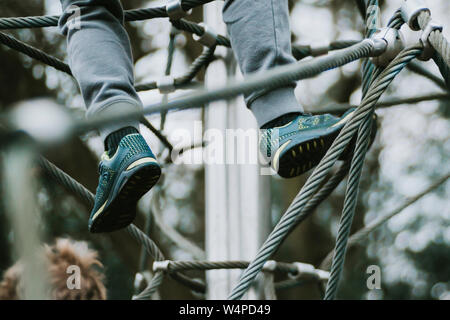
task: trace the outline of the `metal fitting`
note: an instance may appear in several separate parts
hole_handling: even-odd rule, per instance
[[[202,36],[199,36],[195,34],[193,35],[193,39],[198,42],[207,47],[210,48],[215,46],[217,42],[217,35],[215,32],[211,31],[209,27],[202,23],[198,24],[204,28],[204,32]]]
[[[189,14],[185,11],[184,11],[181,4],[181,0],[169,0],[167,4],[166,5],[166,11],[168,16],[170,20],[178,20],[188,15]]]
[[[361,42],[364,43],[370,43],[372,49],[370,53],[371,58],[372,57],[376,57],[380,55],[386,51],[387,46],[387,42],[382,39],[365,39]]]
[[[320,41],[322,42],[313,43],[309,46],[310,50],[310,55],[313,57],[315,57],[328,54],[330,45],[331,44],[327,41]]]
[[[154,261],[153,264],[153,272],[163,271],[164,272],[168,271],[169,267],[171,261],[170,260],[167,260],[163,261]]]
[[[431,14],[430,8],[427,8],[425,1],[421,0],[404,0],[401,7],[401,12],[403,20],[408,24],[411,29],[415,31],[419,31],[420,27],[418,21],[419,15],[423,12],[427,12]]]
[[[330,272],[324,271],[325,270],[316,269],[316,273],[318,280],[323,281],[328,281],[330,276]]]
[[[374,53],[371,59],[374,64],[381,67],[386,67],[405,47],[405,43],[404,38],[401,32],[394,28],[383,28],[378,30],[372,35],[371,39],[376,43],[381,40],[386,43],[386,47],[384,51],[379,55]]]
[[[174,82],[175,82],[173,77],[171,76],[165,76],[157,81],[157,86],[161,94],[165,94],[170,93],[175,91],[175,86]]]
[[[306,277],[309,278],[317,278],[317,273],[315,268],[313,265],[297,262],[293,262],[295,263],[291,263],[296,267],[298,273],[294,274],[289,274],[289,277],[293,279],[297,279]]]
[[[318,269],[317,269],[312,265],[298,262],[294,262],[293,264],[297,269],[297,273],[295,274],[289,274],[289,277],[293,279],[308,278],[316,279],[320,281],[326,281],[329,279],[330,273],[326,271]]]
[[[432,20],[430,20],[425,29],[422,33],[420,39],[421,42],[424,48],[422,53],[418,58],[419,60],[426,61],[430,60],[433,56],[435,50],[432,46],[428,40],[432,32],[437,31],[441,31],[442,33],[443,28],[442,24]]]
[[[266,261],[263,267],[263,271],[267,271],[274,272],[276,270],[277,266],[277,262],[273,260],[270,260]]]

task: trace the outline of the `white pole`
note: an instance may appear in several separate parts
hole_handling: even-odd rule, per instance
[[[249,260],[253,259],[258,249],[268,234],[270,226],[270,178],[260,174],[260,168],[257,162],[258,156],[257,129],[256,122],[251,113],[244,105],[242,96],[235,100],[214,102],[210,104],[205,113],[206,133],[210,132],[215,137],[210,145],[217,157],[209,158],[209,162],[205,163],[206,231],[206,251],[208,261]],[[239,278],[242,270],[215,270],[207,272],[208,299],[226,299]],[[205,82],[208,87],[212,87],[225,84],[228,77],[236,77],[236,64],[232,56],[232,51],[218,46],[217,53],[227,57],[225,62],[220,60],[212,63],[207,70]],[[222,20],[222,3],[214,2],[204,6],[205,23],[218,34],[226,34],[226,27]],[[247,146],[235,146],[236,139],[226,137],[226,129],[250,129],[245,136],[247,140]],[[251,299],[263,299],[262,290],[252,288],[246,298]],[[244,154],[245,164],[237,164],[236,158]],[[224,145],[213,144],[219,140],[216,133],[221,133]],[[210,163],[212,158],[220,163]],[[227,161],[234,155],[232,163]],[[255,163],[247,163],[252,159]],[[230,135],[237,134],[235,130]],[[253,139],[248,139],[253,134]],[[211,149],[207,147],[206,152]]]

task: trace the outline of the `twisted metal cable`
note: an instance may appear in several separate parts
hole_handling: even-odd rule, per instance
[[[180,110],[190,108],[198,108],[209,102],[231,98],[241,94],[249,93],[260,88],[264,88],[268,90],[279,88],[291,82],[315,76],[323,72],[346,64],[361,58],[373,54],[373,42],[370,40],[365,40],[349,48],[334,52],[326,56],[322,56],[305,62],[300,62],[271,69],[263,74],[253,74],[247,77],[242,81],[236,81],[224,87],[209,90],[205,89],[201,89],[194,93],[176,98],[167,103],[160,103],[144,107],[143,111],[133,111],[125,114],[105,115],[98,115],[77,123],[76,128],[77,133],[83,132],[113,123],[124,121],[131,119],[139,119],[142,113],[147,114],[158,113],[164,110],[171,110],[175,109]]]
[[[168,138],[164,135],[157,129],[143,116],[140,120],[141,125],[142,124],[150,130],[162,143],[169,151],[170,152],[172,152],[173,148],[174,148],[172,144],[168,141]]]
[[[177,89],[185,88],[189,88],[189,84],[192,84],[192,81],[194,78],[202,68],[207,66],[211,61],[214,57],[214,48],[208,48],[203,51],[201,55],[197,57],[189,67],[189,70],[183,75],[174,79],[174,87]],[[135,86],[136,91],[143,91],[157,89],[158,87],[156,81],[147,83],[139,84]]]
[[[368,149],[373,118],[372,116],[375,106],[374,104],[372,110],[364,120],[358,132],[358,136],[356,144],[356,149],[351,164],[346,193],[344,202],[344,206],[342,214],[335,246],[333,261],[329,280],[327,286],[324,299],[327,300],[331,300],[335,298],[340,278],[341,278],[345,257],[348,238],[353,220],[359,192],[359,184],[365,157]]]
[[[376,219],[367,225],[356,232],[350,237],[348,242],[347,247],[348,248],[352,247],[366,238],[368,235],[393,217],[402,212],[402,211],[433,191],[445,183],[450,177],[450,172],[429,186],[429,187],[417,194],[407,200],[401,205],[388,214],[382,216]],[[334,251],[330,251],[327,255],[323,260],[320,265],[321,269],[327,270],[330,266]]]
[[[378,0],[370,0],[366,2],[365,13],[365,22],[366,26],[365,31],[365,37],[370,38],[376,31],[379,25],[378,12],[379,14],[379,5]],[[374,64],[370,60],[369,58],[365,58],[362,63],[362,96],[365,96],[370,86],[371,80],[373,79],[373,75],[375,68]]]
[[[276,226],[262,246],[259,250],[255,258],[241,276],[239,282],[234,288],[228,299],[240,299],[246,292],[256,276],[261,270],[267,260],[278,248],[280,244],[294,225],[297,218],[310,198],[316,193],[331,168],[345,149],[367,115],[371,112],[372,108],[395,77],[409,61],[416,57],[422,50],[420,45],[414,45],[403,50],[382,73],[378,81],[376,82],[352,117],[346,124],[337,137],[318,166],[315,169]]]
[[[130,224],[125,230],[139,243],[143,245],[149,255],[153,257],[157,261],[161,261],[165,259],[164,256],[158,247],[149,237],[133,224]],[[164,273],[160,272],[155,272],[150,282],[147,286],[142,292],[137,295],[133,297],[133,300],[147,300],[151,299],[153,295],[158,289],[162,282],[164,278]]]
[[[316,209],[336,188],[340,184],[347,174],[349,170],[351,161],[345,161],[338,170],[319,190],[306,204],[296,219],[293,227],[289,231],[288,235],[300,224],[307,218],[314,213]]]
[[[55,15],[50,16],[34,16],[24,17],[4,18],[0,18],[0,29],[7,29],[30,28],[53,27],[58,25],[59,16]],[[165,5],[160,7],[140,9],[125,10],[124,15],[125,21],[134,21],[151,19],[156,18],[164,18],[168,17]],[[184,11],[188,11],[193,8],[213,1],[215,0],[182,0],[181,5]]]
[[[214,59],[215,46],[213,47],[204,49],[204,50],[200,56],[198,56],[190,66],[188,72],[184,75],[180,77],[175,79],[174,82],[175,85],[181,85],[186,84],[193,80],[200,70],[204,67],[206,68],[209,63]]]
[[[444,88],[445,90],[450,91],[450,66],[446,63],[445,62],[442,56],[437,52],[435,52],[433,56],[433,59],[438,67],[445,81]]]
[[[450,45],[449,43],[440,30],[434,30],[429,36],[428,41],[439,54],[442,58],[443,62],[445,63],[447,67],[450,67]],[[431,20],[431,16],[428,11],[424,11],[419,15],[418,19],[418,23],[421,29],[425,30],[428,24]]]
[[[171,20],[172,25],[176,28],[180,30],[186,31],[190,33],[194,34],[200,37],[204,35],[205,29],[204,27],[198,24],[188,21],[184,19],[180,19],[178,20]],[[231,44],[230,40],[226,37],[221,35],[217,35],[216,38],[217,45],[224,46],[230,48],[231,48]]]
[[[441,80],[441,78],[432,73],[426,69],[420,64],[417,63],[413,61],[413,62],[409,63],[407,67],[407,69],[426,78],[430,80],[440,87],[441,89],[445,90],[449,90],[450,88],[450,82],[446,84],[445,82]],[[441,64],[439,63],[435,63],[439,65]],[[450,76],[449,79],[450,80]]]
[[[387,26],[390,28],[394,28],[398,30],[402,27],[405,22],[403,19],[401,11],[401,9],[398,9],[391,18],[388,22]]]
[[[208,270],[227,269],[244,269],[248,267],[249,263],[248,261],[184,261],[167,261],[167,271],[172,272],[192,270],[197,270],[204,271]],[[277,262],[273,271],[277,272],[281,272],[294,275],[298,273],[298,269],[295,265],[281,262]]]
[[[344,205],[339,226],[339,230],[337,235],[331,272],[327,285],[324,300],[331,300],[335,298],[338,286],[342,273],[343,267],[345,260],[346,248],[349,234],[355,212],[359,190],[359,184],[365,157],[368,149],[373,118],[372,115],[375,109],[375,103],[371,110],[364,120],[358,131],[356,149],[351,162],[350,171],[345,196]],[[365,60],[365,67],[370,69],[369,73],[363,72],[363,99],[373,83],[381,73],[384,68],[375,67],[369,60]],[[401,19],[401,13],[398,9],[389,24],[396,20]],[[366,29],[366,36],[369,37],[374,33],[374,30]],[[368,4],[379,6],[377,0],[375,1],[369,1]],[[370,14],[367,11],[367,16]]]
[[[312,46],[310,45],[296,45],[292,47],[292,53],[295,59],[300,60],[312,55]],[[360,40],[337,40],[329,43],[327,50],[330,51],[338,50],[347,48],[360,42]]]
[[[94,195],[86,188],[59,168],[43,157],[39,158],[38,163],[47,174],[57,182],[63,186],[70,192],[75,195],[89,206],[94,205]],[[144,246],[148,254],[158,261],[165,260],[164,256],[156,244],[138,228],[132,224],[126,228],[126,231],[136,239],[140,243]],[[135,297],[135,299],[149,299],[153,293],[157,290],[162,281],[163,275],[162,273],[155,273],[155,274],[148,286],[142,293]]]
[[[426,94],[418,96],[407,98],[393,98],[377,103],[376,109],[380,109],[387,108],[404,104],[416,104],[420,102],[426,101],[439,100],[450,100],[450,94],[446,93],[433,93],[431,94]],[[347,109],[358,106],[347,104],[337,104],[337,107],[326,109],[320,110],[313,113],[316,114],[324,114],[328,113],[335,114],[340,114],[344,113],[349,110]]]
[[[94,195],[85,187],[45,158],[41,157],[38,162],[38,163],[47,175],[63,186],[69,191],[89,206],[93,206],[94,202]],[[139,243],[143,245],[149,255],[156,261],[162,261],[166,259],[154,241],[133,224],[131,224],[125,230]],[[132,299],[139,299],[150,299],[160,285],[163,279],[163,273],[156,272],[147,287],[139,294]],[[180,274],[171,274],[172,277],[178,279],[183,279],[184,283],[192,288],[198,288],[198,281],[193,280]]]
[[[339,169],[321,188],[305,206],[298,218],[295,225],[300,224],[304,220],[313,213],[316,208],[331,194],[342,181],[348,173],[350,166],[350,161],[345,161]]]
[[[9,35],[0,32],[0,42],[8,47],[37,60],[69,75],[73,76],[69,65],[61,60],[41,50],[23,42]],[[201,68],[209,63],[213,57],[211,50],[207,50],[192,63],[187,73],[179,78],[174,79],[174,85],[175,89],[186,89],[197,85],[191,81],[200,70]],[[158,88],[156,81],[148,83],[135,85],[136,91],[142,91],[156,89]]]
[[[43,63],[53,67],[58,70],[66,73],[72,76],[72,73],[69,66],[65,63],[59,59],[48,54],[39,49],[33,47],[11,36],[4,33],[0,32],[0,42],[10,48],[22,53]]]

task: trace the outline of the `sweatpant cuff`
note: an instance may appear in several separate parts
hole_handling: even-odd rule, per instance
[[[297,100],[294,93],[294,88],[290,87],[286,87],[271,91],[268,93],[256,99],[248,106],[253,113],[257,121],[259,127],[263,126],[267,123],[287,113],[300,112],[304,112],[303,108]]]
[[[91,117],[95,115],[102,114],[102,115],[110,113],[112,114],[132,112],[142,109],[142,105],[136,103],[134,100],[130,99],[130,101],[124,100],[117,101],[109,103],[101,107],[97,108],[89,108],[87,114],[87,118]],[[139,121],[135,120],[126,120],[119,123],[112,124],[102,128],[98,130],[101,137],[103,142],[109,134],[116,131],[126,127],[135,127],[139,132]],[[96,110],[93,112],[88,112],[91,110]]]

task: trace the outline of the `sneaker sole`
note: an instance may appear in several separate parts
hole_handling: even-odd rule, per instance
[[[133,222],[136,216],[136,211],[137,203],[142,196],[146,193],[156,184],[160,177],[161,173],[161,169],[156,162],[138,163],[143,160],[141,158],[128,167],[129,169],[121,174],[121,186],[116,196],[105,209],[95,214],[89,229],[91,233],[111,232],[125,228]]]
[[[293,144],[280,157],[278,161],[279,163],[279,168],[277,173],[284,178],[292,178],[301,175],[316,166],[324,156],[339,132],[337,131],[321,137],[304,141],[300,143],[290,142]]]
[[[328,133],[330,134],[311,139],[295,145],[295,141],[290,142],[293,143],[278,160],[279,164],[279,169],[277,173],[284,178],[293,178],[307,172],[318,165],[338,135],[342,128],[341,129]],[[353,138],[348,147],[344,151],[339,159],[340,160],[344,160],[348,158],[353,154],[353,150],[356,142],[356,138]],[[375,137],[377,129],[376,121],[377,117],[374,113],[374,118],[371,139],[369,147],[371,146]]]

